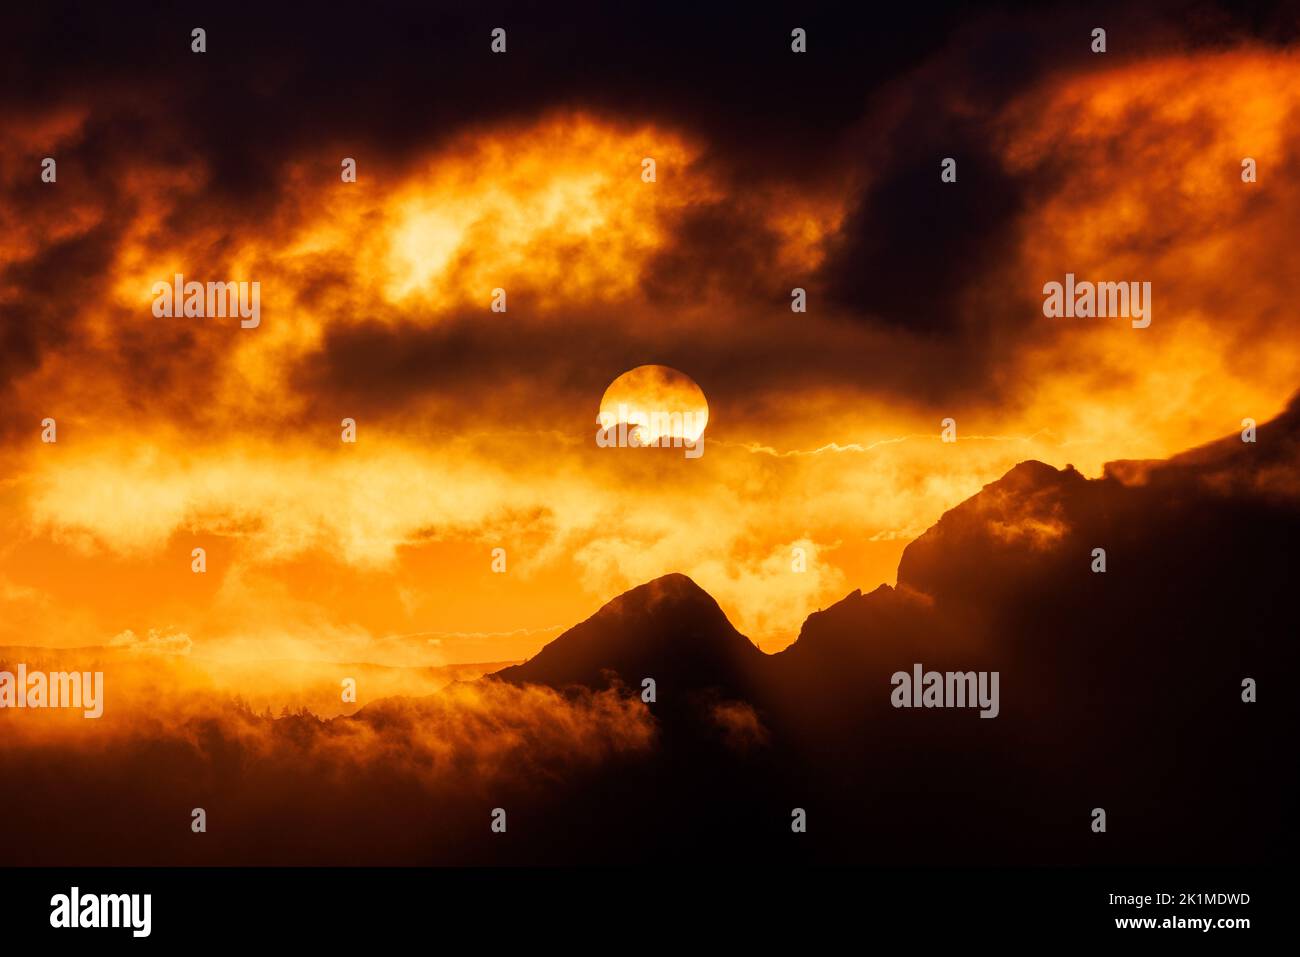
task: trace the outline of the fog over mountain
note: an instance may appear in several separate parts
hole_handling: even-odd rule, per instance
[[[854,593],[807,618],[796,641],[779,654],[765,655],[733,627],[714,600],[685,575],[668,574],[618,596],[523,663],[422,698],[392,697],[329,721],[310,714],[259,716],[218,696],[182,701],[159,697],[151,715],[107,714],[94,754],[55,723],[20,725],[6,714],[0,816],[11,824],[5,841],[20,862],[612,862],[716,853],[850,863],[1276,861],[1275,833],[1294,794],[1279,728],[1295,659],[1294,549],[1300,527],[1300,408],[1295,401],[1248,444],[1235,435],[1161,462],[1116,462],[1100,480],[1026,461],[952,510],[905,550],[895,586]],[[893,678],[921,671],[999,673],[996,717],[982,718],[978,707],[895,707]],[[200,843],[177,841],[176,807],[205,806],[214,825]],[[487,828],[494,807],[510,816],[506,835]],[[1106,809],[1108,831],[1095,834],[1088,825],[1094,808]],[[794,809],[806,813],[807,833],[791,832]],[[1258,682],[1258,702],[1242,701],[1247,678]],[[1097,548],[1105,549],[1105,572],[1094,571]],[[93,797],[94,817],[72,813]]]

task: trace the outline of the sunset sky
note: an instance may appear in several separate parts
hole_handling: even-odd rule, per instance
[[[809,611],[894,578],[902,549],[949,509],[1027,458],[1097,476],[1109,459],[1164,457],[1275,416],[1300,385],[1300,337],[1294,314],[1300,279],[1300,67],[1292,24],[1238,25],[1207,10],[1203,18],[1109,14],[1109,52],[1090,53],[1088,15],[936,22],[892,47],[888,36],[781,17],[651,24],[632,53],[616,41],[644,28],[594,11],[580,26],[431,16],[418,30],[400,16],[323,25],[310,46],[295,43],[292,19],[258,24],[239,12],[207,17],[208,53],[190,53],[188,19],[164,13],[147,30],[53,18],[5,32],[0,146],[0,644],[66,648],[110,643],[241,663],[293,659],[420,666],[522,659],[625,589],[674,570],[691,576],[765,652],[789,645]],[[641,365],[667,365],[697,383],[708,402],[704,452],[597,447],[596,416],[610,383]],[[1042,285],[1065,277],[1152,283],[1152,323],[1043,317]],[[197,281],[259,281],[261,325],[243,330],[237,318],[154,317],[152,285],[178,274]],[[809,53],[789,53],[790,27],[809,29]],[[85,59],[64,64],[46,51],[80,43]],[[489,30],[509,30],[509,53],[490,54]],[[942,158],[957,159],[957,183],[940,183]],[[1242,183],[1242,158],[1258,161],[1258,183]],[[956,419],[957,443],[940,441],[941,420]],[[191,572],[193,548],[207,550],[207,573]],[[57,182],[40,181],[45,156],[57,159]],[[793,288],[807,290],[807,312],[790,311]],[[57,443],[40,441],[45,417],[57,420]],[[356,420],[356,444],[340,441],[342,419]],[[356,159],[357,182],[340,181],[343,158]],[[507,312],[490,310],[495,288],[507,290]],[[807,571],[791,571],[792,549],[806,551]]]

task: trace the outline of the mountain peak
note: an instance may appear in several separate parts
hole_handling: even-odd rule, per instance
[[[626,591],[608,603],[597,614],[616,613],[629,609],[638,609],[660,612],[666,608],[684,604],[704,605],[714,608],[718,607],[714,599],[687,575],[677,572],[669,573]]]
[[[647,677],[679,686],[735,688],[744,683],[754,661],[761,659],[763,654],[733,627],[714,599],[685,574],[671,573],[628,590],[603,606],[593,616],[553,640],[526,663],[497,672],[497,678],[515,683],[535,683],[558,687],[577,685],[599,688],[618,682],[637,687]]]

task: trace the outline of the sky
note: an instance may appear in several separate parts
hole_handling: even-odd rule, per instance
[[[1028,458],[1098,476],[1108,460],[1162,458],[1276,416],[1300,384],[1296,323],[1300,71],[1294,7],[1258,5],[1242,16],[1206,3],[1069,11],[1009,6],[975,17],[932,6],[873,20],[822,4],[734,19],[707,11],[497,8],[451,15],[414,4],[299,14],[236,4],[201,12],[150,9],[8,14],[0,45],[0,517],[0,644],[64,648],[98,645],[239,663],[289,660],[427,666],[521,660],[624,590],[673,571],[690,575],[765,652],[789,645],[809,612],[894,579],[902,549],[951,508]],[[599,446],[596,418],[610,384],[643,365],[674,369],[709,413],[701,453]],[[1044,316],[1043,286],[1070,273],[1082,280],[1150,282],[1152,322]],[[155,282],[258,281],[261,320],[154,315]],[[791,28],[807,29],[807,53],[791,52]],[[1106,53],[1089,50],[1094,26],[1107,29]],[[489,49],[496,26],[508,31],[504,55]],[[206,52],[190,51],[194,26],[206,28]],[[57,160],[56,182],[41,181],[43,158]],[[944,158],[956,159],[956,182],[940,180]],[[1245,157],[1257,161],[1257,182],[1242,182]]]

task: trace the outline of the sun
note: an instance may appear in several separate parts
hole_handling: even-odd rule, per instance
[[[651,364],[639,366],[620,375],[608,386],[601,400],[598,422],[604,430],[623,422],[632,427],[639,445],[660,445],[698,442],[708,422],[708,404],[703,390],[687,375],[671,367]]]

